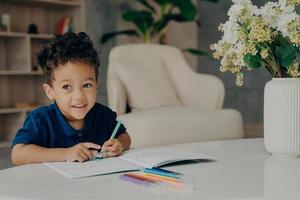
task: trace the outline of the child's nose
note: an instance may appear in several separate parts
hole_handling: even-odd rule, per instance
[[[74,91],[74,96],[72,96],[76,99],[80,99],[84,98],[84,94],[82,90],[80,89],[78,89]]]

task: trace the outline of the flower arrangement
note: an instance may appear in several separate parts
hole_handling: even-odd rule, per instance
[[[223,33],[222,39],[210,47],[214,52],[212,57],[221,60],[220,71],[224,72],[228,71],[236,75],[236,85],[243,86],[244,70],[250,70],[254,68],[265,67],[271,74],[275,78],[297,78],[300,76],[299,65],[297,58],[300,52],[300,17],[296,12],[295,7],[300,5],[300,0],[280,0],[276,2],[268,2],[263,6],[259,8],[252,4],[251,0],[232,0],[233,4],[228,12],[229,19],[224,24],[220,24],[218,29]]]

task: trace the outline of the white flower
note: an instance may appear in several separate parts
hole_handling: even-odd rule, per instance
[[[300,5],[300,0],[280,0],[277,2],[268,2],[260,8],[252,4],[251,0],[232,0],[233,4],[228,12],[229,19],[225,23],[220,25],[219,29],[223,34],[222,39],[210,46],[214,52],[213,57],[221,61],[220,71],[225,72],[230,72],[236,75],[236,84],[240,86],[243,85],[244,75],[242,70],[248,70],[263,66],[275,77],[300,77],[299,67],[299,63],[294,61],[293,65],[289,66],[287,70],[279,70],[284,66],[280,66],[276,60],[278,55],[274,52],[275,46],[282,44],[278,42],[282,40],[282,35],[291,46],[300,47],[300,16],[296,13],[295,6]]]
[[[234,22],[241,22],[243,23],[257,12],[257,6],[253,5],[251,1],[249,0],[232,0],[234,4],[231,7],[228,12],[229,20],[229,21]]]
[[[252,5],[252,4],[251,0],[232,0],[233,4],[238,5]]]
[[[241,86],[243,85],[244,81],[244,74],[240,72],[236,74],[236,85]]]
[[[290,35],[288,29],[288,24],[294,20],[299,19],[300,19],[299,15],[297,13],[293,12],[285,12],[287,13],[282,13],[279,17],[277,23],[277,30],[281,32],[284,37],[288,37]]]
[[[295,6],[300,4],[300,0],[279,0],[279,4],[284,7],[291,6]]]
[[[236,5],[232,5],[228,12],[229,19],[230,20],[228,21],[237,22],[240,14],[241,10],[243,7],[242,5],[234,4]]]
[[[286,0],[279,0],[279,5],[282,7],[286,7]]]
[[[239,24],[231,21],[227,21],[224,25],[223,23],[223,28],[224,34],[222,40],[229,42],[227,43],[235,44],[237,41],[239,37],[239,35],[238,31],[240,27]]]
[[[264,21],[268,23],[271,27],[275,29],[277,24],[278,19],[281,13],[280,5],[278,3],[272,2],[267,2],[264,6],[257,10],[257,13],[256,11],[255,15],[260,16],[264,19]]]

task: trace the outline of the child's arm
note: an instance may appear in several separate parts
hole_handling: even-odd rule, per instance
[[[121,155],[123,151],[128,150],[130,147],[131,141],[130,137],[128,133],[125,132],[121,134],[115,139],[111,139],[107,141],[104,143],[102,148],[103,152],[109,152],[108,154],[104,153],[104,157],[110,157],[117,156]]]
[[[89,150],[89,148],[96,149],[102,148],[96,144],[87,142],[85,143],[80,143],[71,147],[67,148],[47,148],[32,144],[16,144],[13,148],[11,155],[12,162],[16,165],[26,164],[31,163],[37,163],[55,161],[78,161],[82,162],[93,158],[96,152]]]

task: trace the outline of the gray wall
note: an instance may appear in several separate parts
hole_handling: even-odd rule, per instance
[[[116,29],[117,14],[120,13],[119,9],[119,5],[116,0],[85,0],[86,24],[86,30],[89,35],[93,41],[96,48],[99,51],[101,64],[100,66],[99,85],[98,101],[106,105],[107,105],[106,84],[106,79],[108,58],[108,54],[110,50],[115,44],[113,41],[108,43],[104,45],[100,45],[100,38],[103,33],[111,31]]]
[[[245,81],[243,87],[237,87],[235,84],[235,77],[229,73],[221,73],[219,70],[219,61],[209,57],[200,57],[199,60],[198,67],[192,67],[202,73],[214,74],[220,78],[225,83],[226,92],[224,106],[226,108],[233,108],[238,110],[242,113],[248,136],[257,136],[262,135],[263,111],[263,91],[265,83],[272,78],[264,69],[253,70],[245,73]],[[121,14],[123,9],[129,6],[132,1],[118,0],[86,0],[86,24],[88,33],[94,41],[97,49],[101,51],[100,91],[98,97],[98,98],[101,103],[107,104],[106,91],[106,78],[108,53],[112,47],[116,45],[120,40],[116,42],[110,42],[104,45],[100,46],[99,41],[100,36],[106,32],[112,31],[124,26],[124,24],[121,20]],[[199,18],[202,24],[202,25],[198,30],[198,42],[195,41],[201,49],[205,50],[209,49],[210,44],[217,42],[221,37],[221,33],[217,31],[218,24],[227,20],[227,12],[231,4],[231,0],[220,0],[219,4],[215,4],[204,2],[199,3]],[[189,40],[192,35],[187,34],[180,38],[182,40]],[[265,0],[257,0],[252,2],[254,2],[258,5],[262,5]]]

